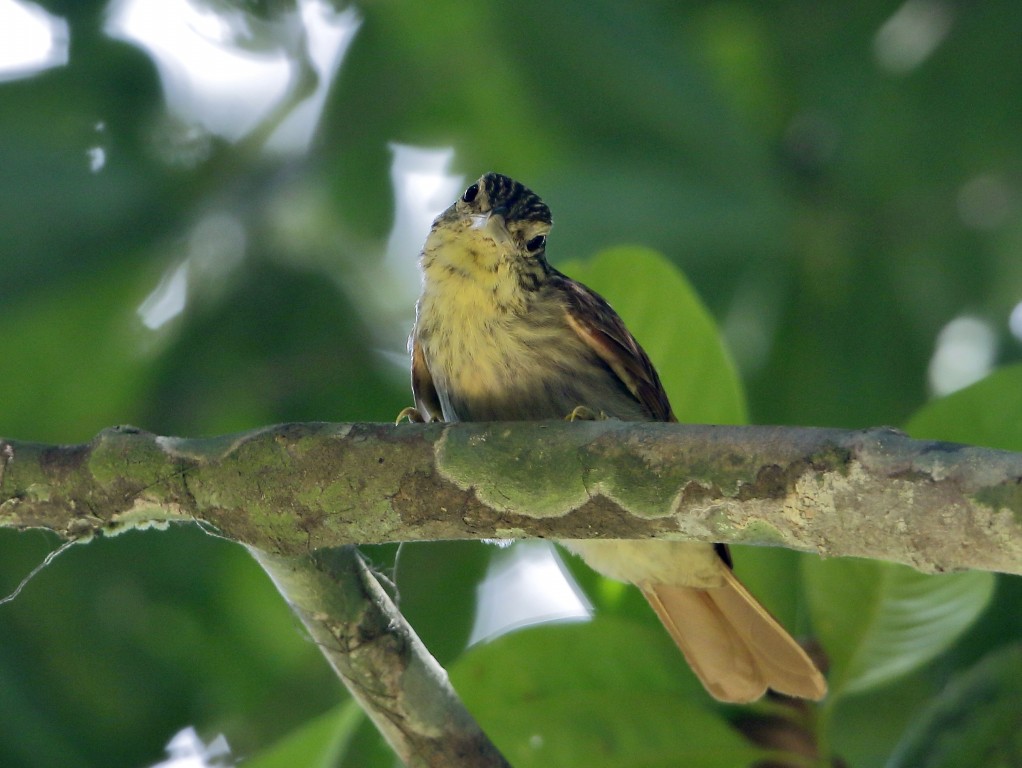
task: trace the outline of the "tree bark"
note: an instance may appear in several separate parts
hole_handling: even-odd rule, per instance
[[[407,425],[310,423],[282,425],[210,440],[161,437],[129,427],[108,428],[87,444],[60,447],[0,440],[0,527],[43,528],[77,539],[177,521],[201,520],[227,537],[273,555],[295,556],[346,544],[412,540],[502,538],[667,538],[781,546],[831,556],[858,556],[905,563],[929,573],[969,568],[1022,573],[1022,454],[910,438],[890,429],[851,431],[800,428],[726,427],[605,421]]]
[[[408,768],[510,768],[508,764],[462,704],[450,684],[446,672],[428,652],[355,548],[350,546],[299,557],[284,557],[251,550],[312,636],[333,669]]]

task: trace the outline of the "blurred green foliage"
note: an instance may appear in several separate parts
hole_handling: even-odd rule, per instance
[[[1016,643],[992,653],[980,663],[957,678],[940,697],[927,707],[899,745],[888,764],[888,768],[1008,768],[1018,765],[1022,749],[1020,741],[1018,695],[1022,687],[1022,651]]]
[[[590,623],[548,627],[543,631],[525,631],[505,636],[487,645],[474,647],[452,670],[452,681],[487,733],[499,744],[510,763],[516,767],[574,765],[613,768],[624,765],[663,767],[690,765],[725,768],[746,765],[762,755],[709,707],[700,685],[677,664],[677,650],[656,626],[644,627],[603,614]]]
[[[572,261],[620,309],[641,339],[682,359],[687,341],[709,350],[719,340],[709,323],[676,324],[687,286],[620,267],[611,275],[585,263],[596,252],[622,243],[657,250],[682,270],[724,333],[743,386],[719,389],[734,371],[722,356],[704,396],[724,401],[722,420],[741,420],[746,404],[752,422],[852,427],[904,423],[929,400],[928,369],[942,327],[965,314],[989,325],[999,365],[1022,359],[1007,318],[1022,299],[1022,71],[1018,64],[1019,3],[865,2],[855,4],[700,2],[367,2],[356,7],[361,23],[332,83],[310,147],[300,152],[263,149],[276,117],[234,142],[168,111],[168,82],[148,51],[105,34],[106,4],[42,1],[67,21],[71,43],[68,65],[0,84],[0,434],[20,439],[75,443],[114,423],[131,423],[163,434],[210,435],[288,420],[388,420],[410,401],[401,340],[413,318],[415,250],[385,255],[395,211],[391,144],[454,149],[450,173],[466,179],[494,169],[518,177],[547,199],[556,220],[548,252],[557,266]],[[346,695],[265,577],[242,550],[187,527],[72,547],[0,613],[0,766],[152,765],[174,732],[193,724],[206,739],[225,732],[235,753],[278,764],[390,765],[387,751],[345,703]],[[483,544],[406,546],[396,563],[404,609],[441,662],[455,664],[469,701],[517,757],[530,732],[517,711],[565,719],[557,764],[594,764],[593,723],[613,764],[672,764],[669,723],[731,756],[746,753],[720,711],[701,695],[634,592],[605,587],[571,563],[602,613],[591,626],[532,629],[462,655],[472,620],[474,589],[489,556]],[[900,674],[831,701],[818,742],[857,767],[916,764],[935,728],[960,727],[949,743],[975,751],[985,723],[957,717],[996,676],[989,738],[1012,747],[1010,702],[1017,701],[1018,579],[1001,578],[991,608],[944,653],[911,671],[895,646],[879,649]],[[911,420],[913,434],[1022,449],[1022,406],[1017,366],[926,408]],[[801,599],[799,578],[820,569],[787,552],[741,551],[737,569],[788,625],[808,632],[821,618],[811,604],[847,611],[888,609],[883,588],[836,606],[822,582],[813,601]],[[300,56],[287,2],[193,1],[240,51]],[[0,532],[0,592],[8,592],[56,543],[43,534]],[[178,274],[187,299],[155,329],[144,325],[139,307]],[[664,361],[666,388],[685,400],[700,394]],[[919,56],[897,21],[933,44]],[[370,550],[381,567],[394,568],[392,547]],[[962,609],[978,611],[987,595],[976,592]],[[908,647],[914,665],[930,652]],[[564,708],[582,700],[575,723]]]

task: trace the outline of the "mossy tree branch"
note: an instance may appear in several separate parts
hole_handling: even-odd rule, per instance
[[[0,528],[45,528],[71,539],[182,520],[202,520],[227,537],[267,553],[288,556],[351,543],[502,537],[654,537],[774,545],[833,556],[859,556],[906,563],[930,572],[970,568],[1022,573],[1022,454],[912,439],[890,429],[855,431],[789,428],[640,424],[605,421],[392,426],[379,424],[287,424],[226,437],[199,439],[161,437],[128,427],[107,429],[88,444],[60,447],[0,440]]]

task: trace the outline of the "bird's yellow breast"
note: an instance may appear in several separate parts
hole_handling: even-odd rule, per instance
[[[423,289],[417,309],[416,335],[438,388],[456,391],[469,398],[507,391],[514,384],[516,368],[536,355],[530,348],[536,335],[527,319],[528,301],[500,245],[485,237],[473,237],[471,232],[441,229],[432,231],[422,255]]]
[[[519,302],[495,301],[494,292],[475,280],[454,274],[445,274],[438,281],[427,280],[419,304],[419,321],[415,330],[436,385],[446,391],[456,391],[469,398],[507,391],[515,378],[514,369],[532,356],[521,330],[513,327],[520,324],[516,312]]]

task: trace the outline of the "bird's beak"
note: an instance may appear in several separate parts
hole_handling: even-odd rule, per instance
[[[499,246],[512,244],[513,240],[507,228],[504,215],[506,211],[500,207],[486,213],[474,216],[472,227],[481,231]]]

